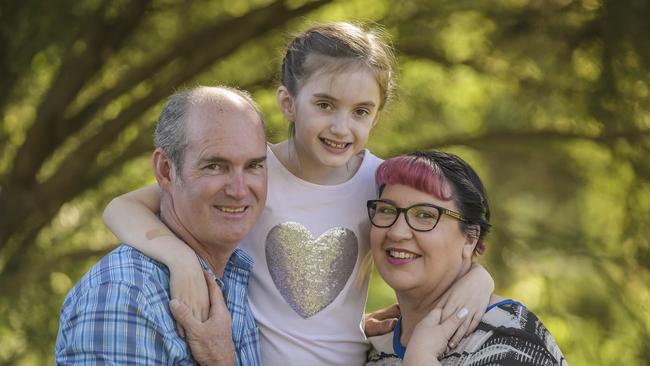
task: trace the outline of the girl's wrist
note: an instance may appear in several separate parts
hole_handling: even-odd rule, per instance
[[[175,239],[164,239],[165,241],[161,247],[170,249],[163,249],[163,260],[164,264],[171,268],[184,268],[190,264],[199,263],[195,252],[190,247],[174,238]]]

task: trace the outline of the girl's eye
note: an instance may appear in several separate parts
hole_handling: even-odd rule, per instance
[[[321,101],[319,102],[316,103],[316,104],[320,109],[327,110],[332,108],[331,104],[327,102]]]
[[[354,111],[355,115],[357,115],[359,117],[365,117],[369,115],[370,115],[370,111],[366,109],[358,109]]]

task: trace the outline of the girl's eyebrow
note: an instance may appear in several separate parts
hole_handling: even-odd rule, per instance
[[[336,102],[338,99],[326,93],[315,93],[314,92],[313,97],[320,98],[328,99]],[[362,102],[356,104],[370,107],[374,107],[377,105],[372,101],[366,101]]]

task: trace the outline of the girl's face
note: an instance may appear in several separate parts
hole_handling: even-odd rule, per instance
[[[461,230],[459,223],[456,219],[443,214],[432,231],[418,232],[409,228],[402,212],[391,227],[385,228],[371,227],[370,243],[374,261],[381,276],[395,291],[416,291],[416,294],[423,294],[439,296],[456,280],[471,263],[471,256],[474,245]],[[397,184],[386,186],[380,199],[389,201],[396,206],[404,208],[419,204],[432,204],[452,210],[458,211],[453,201],[442,201],[429,194],[405,185]]]
[[[278,100],[282,109],[289,121],[295,123],[295,143],[297,152],[302,162],[313,168],[337,168],[343,166],[355,155],[364,149],[368,139],[369,133],[377,118],[380,101],[380,90],[372,72],[364,66],[334,73],[315,73],[299,89],[296,97],[292,98],[284,88],[284,99],[281,95],[284,87],[279,87]]]

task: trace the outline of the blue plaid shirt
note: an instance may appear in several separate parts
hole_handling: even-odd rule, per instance
[[[122,245],[105,257],[90,270],[69,293],[62,307],[55,351],[55,364],[60,365],[195,365],[189,346],[177,333],[175,322],[169,310],[169,273],[167,267],[127,245]],[[249,306],[247,292],[248,280],[253,263],[251,257],[240,249],[235,249],[224,271],[222,280],[218,279],[203,260],[199,258],[202,265],[220,285],[232,317],[232,333],[235,351],[235,365],[261,365],[258,330]]]

